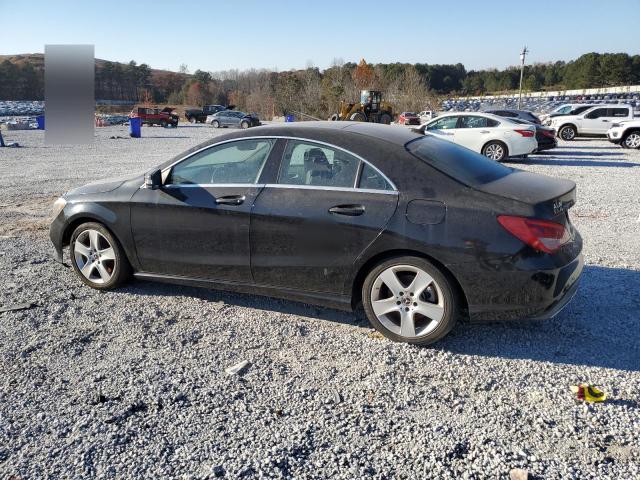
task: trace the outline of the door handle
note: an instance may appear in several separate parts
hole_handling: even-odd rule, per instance
[[[351,205],[339,205],[332,207],[327,211],[332,214],[336,214],[350,216],[357,216],[361,215],[365,213],[365,207],[362,205],[355,205],[349,204]]]
[[[602,122],[609,122],[609,120],[603,119]]]
[[[481,131],[480,132],[480,133],[485,134],[487,134],[491,132],[487,130],[483,130]]]
[[[218,205],[236,205],[234,206],[241,205],[245,200],[245,195],[231,195],[229,196],[224,196],[216,198],[215,203]]]

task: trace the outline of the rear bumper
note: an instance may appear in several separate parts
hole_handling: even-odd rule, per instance
[[[543,270],[492,272],[467,272],[466,279],[458,277],[469,300],[469,317],[472,322],[507,321],[527,319],[549,319],[557,315],[571,300],[577,291],[584,264],[583,255],[579,254],[574,260],[558,268]]]
[[[529,138],[522,138],[521,141],[516,141],[518,142],[511,141],[511,146],[509,149],[509,155],[512,156],[527,155],[535,152],[538,148],[538,143],[534,136]]]

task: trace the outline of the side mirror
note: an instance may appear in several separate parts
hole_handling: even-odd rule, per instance
[[[162,177],[160,169],[156,169],[145,173],[144,182],[146,188],[154,190],[160,188],[162,183]]]

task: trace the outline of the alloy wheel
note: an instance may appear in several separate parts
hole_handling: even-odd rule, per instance
[[[74,255],[74,260],[81,274],[89,281],[96,284],[105,284],[112,278],[116,267],[116,257],[115,250],[106,237],[96,230],[88,229],[81,232],[76,239],[73,247]]]
[[[423,337],[434,331],[444,317],[444,298],[440,287],[431,275],[416,266],[408,265],[395,265],[383,270],[373,283],[371,291],[371,306],[379,322],[392,333],[404,337],[413,339]]]
[[[629,148],[640,148],[640,133],[638,132],[634,132],[630,134],[629,134],[624,141],[626,146]]]
[[[503,158],[504,154],[504,148],[500,145],[495,143],[490,145],[485,149],[485,156],[493,160],[499,160]]]
[[[561,138],[564,140],[572,140],[575,136],[575,132],[573,128],[569,127],[566,127],[562,129],[561,134]]]

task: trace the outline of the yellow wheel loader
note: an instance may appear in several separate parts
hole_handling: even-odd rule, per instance
[[[382,101],[382,92],[371,90],[361,90],[360,103],[348,103],[341,100],[339,113],[332,114],[329,119],[331,121],[354,121],[390,124],[393,118],[393,107],[389,103]]]

